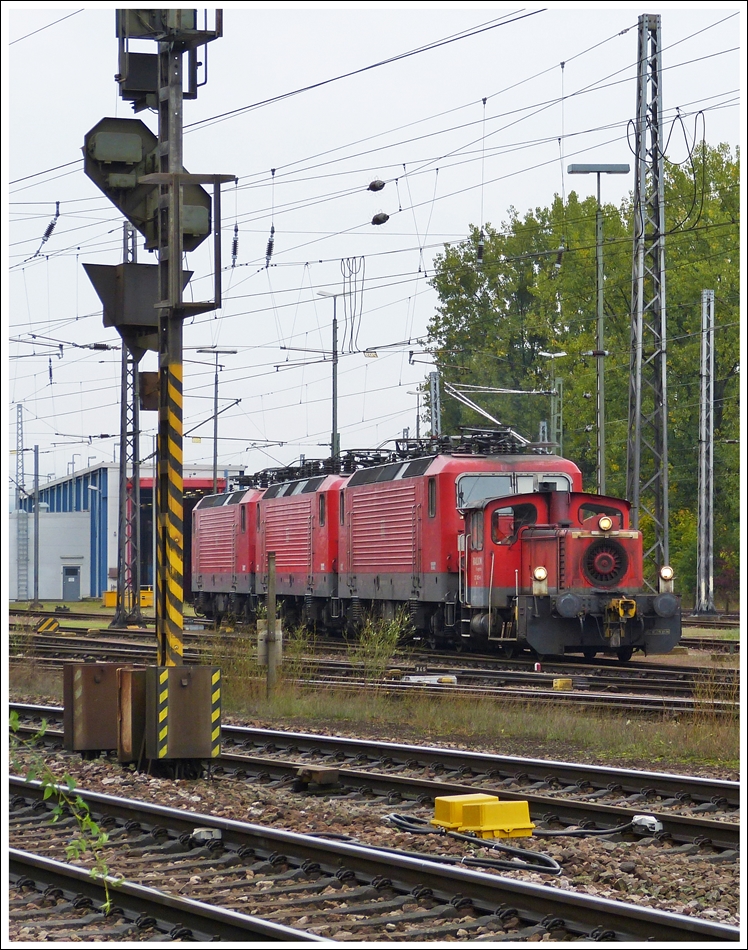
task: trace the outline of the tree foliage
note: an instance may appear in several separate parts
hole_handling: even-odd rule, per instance
[[[596,359],[583,355],[596,347],[596,198],[581,199],[572,191],[565,203],[557,195],[550,206],[520,214],[512,207],[500,228],[471,226],[466,241],[448,246],[436,257],[433,284],[441,301],[429,325],[429,344],[444,382],[550,392],[555,376],[563,379],[564,453],[581,467],[588,490],[595,485],[596,427]],[[698,469],[699,389],[702,289],[715,290],[715,572],[737,570],[739,542],[738,440],[739,436],[739,156],[723,145],[698,147],[684,167],[666,163],[665,185],[670,495],[670,510],[678,513],[671,543],[671,559],[691,585],[693,581]],[[619,206],[603,205],[604,316],[606,447],[607,491],[612,494],[625,495],[631,336],[632,197]],[[490,395],[477,397],[480,404],[502,422],[520,430],[527,438],[537,439],[540,421],[550,419],[549,395]],[[445,396],[442,400],[442,431],[485,425],[485,420],[463,405]],[[553,360],[540,355],[545,352],[568,354]]]

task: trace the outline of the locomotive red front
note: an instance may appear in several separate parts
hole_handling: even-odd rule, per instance
[[[553,455],[480,454],[471,443],[433,456],[396,458],[348,473],[296,478],[240,493],[202,498],[193,515],[193,587],[197,607],[210,617],[230,612],[250,620],[267,587],[267,553],[276,551],[276,588],[287,623],[305,622],[333,630],[355,628],[365,613],[391,619],[399,608],[407,608],[415,633],[432,646],[497,645],[508,653],[527,647],[540,654],[607,652],[628,660],[635,648],[650,653],[667,653],[680,638],[680,602],[672,590],[672,570],[663,567],[658,592],[646,592],[642,579],[642,534],[630,528],[628,502],[581,492],[581,471],[572,462]],[[228,514],[236,503],[240,515]]]

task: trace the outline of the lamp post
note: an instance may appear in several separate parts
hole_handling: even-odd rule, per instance
[[[213,439],[213,493],[217,495],[217,464],[218,442],[218,372],[219,368],[218,355],[235,355],[238,351],[231,349],[205,348],[196,350],[199,353],[215,355],[216,360],[215,365],[214,390]]]
[[[551,439],[557,443],[557,454],[563,457],[563,384],[562,379],[558,377],[554,368],[552,378],[552,385],[554,393],[551,398]],[[554,353],[539,351],[537,355],[552,360],[567,356],[566,350]]]
[[[420,439],[420,395],[421,395],[419,391],[407,391],[408,394],[416,396],[417,400],[416,430],[416,440]]]
[[[93,498],[99,497],[98,508],[100,513],[101,504],[100,487],[88,484],[88,491],[98,493],[92,497],[91,508],[91,514],[94,525],[96,541],[94,547],[95,573],[96,589],[96,594],[91,591],[91,596],[97,596],[102,592],[99,590],[100,580],[100,560],[101,556],[100,549],[100,537],[101,533],[100,516],[95,514]]]
[[[567,169],[569,174],[597,174],[596,245],[597,321],[595,350],[588,352],[597,359],[597,489],[599,494],[605,494],[606,489],[605,468],[605,425],[604,402],[604,358],[607,354],[604,348],[603,297],[603,220],[601,202],[601,187],[600,183],[602,174],[628,174],[630,170],[629,164],[571,164]]]
[[[338,365],[337,332],[336,301],[339,294],[323,291],[318,291],[317,294],[324,297],[332,297],[333,301],[332,346],[332,358],[333,362],[332,373],[332,422],[331,445],[331,456],[334,461],[339,458],[340,451],[337,412],[337,369]]]

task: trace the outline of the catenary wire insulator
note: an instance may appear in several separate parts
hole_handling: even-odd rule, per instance
[[[39,248],[33,256],[35,257],[39,255],[42,248],[51,235],[60,216],[60,202],[56,201],[56,211],[53,218],[47,227],[42,238]]]
[[[238,224],[235,224],[234,229],[234,233],[232,243],[232,268],[235,267],[237,259],[238,253],[238,236],[239,232],[238,229]]]
[[[381,191],[385,186],[385,182],[381,180],[377,179],[371,182],[368,186],[368,190],[375,192]]]
[[[60,203],[58,200],[56,203],[56,212],[54,217],[47,227],[42,239],[42,244],[48,240],[52,233],[59,218],[59,207]]]
[[[267,243],[266,252],[266,268],[268,267],[273,253],[274,243],[274,235],[275,229],[273,225],[271,225],[270,237]]]
[[[563,244],[558,247],[557,253],[557,257],[554,266],[556,274],[559,272],[561,267],[563,255],[566,249]]]

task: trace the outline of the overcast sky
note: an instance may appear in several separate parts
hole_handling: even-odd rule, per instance
[[[224,4],[224,36],[209,46],[207,84],[184,107],[184,165],[190,172],[236,174],[239,184],[223,186],[223,309],[185,323],[185,463],[212,463],[213,360],[194,351],[211,345],[239,351],[221,358],[220,407],[242,400],[220,415],[219,464],[243,465],[249,471],[329,454],[331,419],[331,362],[319,362],[331,348],[332,301],[318,292],[336,293],[339,326],[339,425],[342,449],[375,447],[416,428],[416,389],[432,368],[420,345],[437,300],[429,285],[433,257],[446,243],[463,240],[471,224],[501,226],[512,206],[521,214],[571,191],[592,195],[595,176],[567,176],[569,162],[633,163],[627,127],[635,112],[637,19],[644,12],[662,14],[664,120],[668,159],[682,161],[703,127],[708,144],[739,145],[745,5],[590,4]],[[3,102],[6,212],[3,323],[8,338],[3,374],[9,450],[15,448],[17,403],[23,404],[25,446],[40,445],[42,479],[113,457],[119,429],[120,352],[86,349],[91,343],[119,344],[118,335],[103,327],[100,305],[81,264],[116,264],[122,260],[122,216],[83,173],[80,148],[85,134],[104,116],[132,117],[131,106],[118,98],[114,5],[3,4]],[[195,300],[211,295],[207,243],[188,258]],[[631,175],[605,178],[602,200],[618,202],[633,187]],[[157,414],[142,413],[142,455],[150,452]],[[146,110],[137,115],[156,133],[156,115]],[[25,454],[26,485],[31,488],[32,455]],[[58,203],[60,215],[47,242],[43,241]],[[156,369],[155,354],[146,354],[140,368]],[[441,45],[386,63],[382,62],[441,41]],[[374,178],[387,182],[377,194],[366,189]],[[266,268],[266,249],[274,226],[273,256]],[[370,224],[379,211],[390,216],[385,225]],[[238,253],[232,262],[232,239],[238,223]],[[139,262],[156,262],[140,245]],[[377,348],[378,358],[365,358],[365,348]]]

